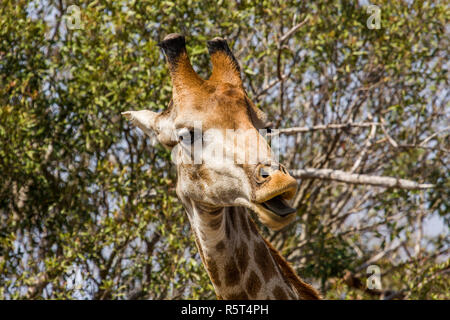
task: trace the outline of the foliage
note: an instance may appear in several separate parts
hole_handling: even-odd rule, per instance
[[[184,211],[175,195],[176,175],[167,149],[153,144],[119,115],[121,111],[142,109],[163,110],[171,97],[169,73],[156,43],[171,31],[187,35],[189,56],[200,75],[208,77],[209,65],[205,41],[219,35],[227,37],[242,67],[245,86],[254,103],[267,112],[275,127],[370,121],[384,121],[385,132],[379,127],[365,155],[361,153],[370,131],[361,128],[315,132],[287,138],[283,162],[292,169],[307,167],[349,170],[360,155],[363,159],[354,172],[391,176],[436,184],[436,188],[421,192],[345,185],[318,180],[302,180],[296,200],[298,220],[281,233],[262,229],[302,276],[325,292],[327,298],[375,298],[344,283],[342,278],[347,270],[366,279],[364,263],[381,252],[385,255],[372,263],[379,264],[383,272],[383,287],[406,292],[406,299],[448,299],[448,233],[450,195],[448,134],[440,131],[448,125],[448,8],[444,1],[376,2],[381,9],[381,29],[367,29],[366,22],[369,16],[362,2],[353,1],[215,1],[53,1],[3,0],[0,9],[0,297],[8,299],[25,298],[160,299],[214,299],[213,289],[200,261]],[[68,9],[73,3],[80,8],[80,29],[68,29]],[[427,220],[438,221],[441,231],[427,234]],[[308,22],[280,43],[281,37],[306,18]],[[419,144],[437,132],[426,144]]]

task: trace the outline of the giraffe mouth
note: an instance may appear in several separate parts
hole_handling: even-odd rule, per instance
[[[263,202],[255,203],[254,211],[256,212],[261,222],[270,228],[274,230],[279,230],[281,229],[290,223],[295,219],[296,215],[295,216],[296,209],[292,208],[287,202],[284,194],[280,194],[272,198]]]
[[[281,217],[284,217],[296,212],[296,209],[292,208],[282,196],[283,195],[279,195],[260,204],[265,208],[265,209],[270,211]]]

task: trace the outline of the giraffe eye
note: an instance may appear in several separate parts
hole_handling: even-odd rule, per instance
[[[181,130],[180,130],[178,134],[178,141],[187,144],[191,144],[200,137],[201,137],[201,133],[197,133],[192,129],[190,130],[185,128]]]
[[[270,176],[269,172],[265,169],[264,168],[260,168],[260,174],[262,178],[268,178]]]

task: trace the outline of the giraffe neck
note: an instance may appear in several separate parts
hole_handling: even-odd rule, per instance
[[[281,257],[273,254],[274,250],[261,236],[245,208],[239,207],[229,207],[212,210],[208,210],[197,205],[186,206],[191,225],[195,235],[198,248],[204,265],[211,279],[218,297],[225,299],[297,299],[302,298],[291,279],[288,279],[279,260]]]

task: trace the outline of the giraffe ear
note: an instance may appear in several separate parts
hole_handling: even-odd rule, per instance
[[[147,110],[142,110],[138,111],[130,111],[122,112],[122,115],[126,117],[129,120],[135,125],[145,132],[147,135],[151,136],[152,133],[156,131],[156,121],[158,114],[154,112]]]
[[[169,149],[176,145],[177,141],[176,136],[174,136],[174,129],[171,121],[167,118],[166,114],[162,113],[162,114],[147,110],[142,110],[138,111],[126,111],[121,114],[133,122],[132,123],[144,131],[144,133],[153,138],[156,136],[157,140]]]

